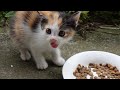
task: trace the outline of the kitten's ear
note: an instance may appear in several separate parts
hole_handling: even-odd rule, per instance
[[[71,16],[71,19],[75,21],[76,27],[78,24],[78,22],[80,18],[81,12],[82,11],[79,11],[75,13]]]
[[[76,28],[78,25],[78,20],[79,22],[81,12],[79,11],[69,16],[68,14],[67,19],[65,19],[64,25],[72,27],[73,29],[77,29]]]

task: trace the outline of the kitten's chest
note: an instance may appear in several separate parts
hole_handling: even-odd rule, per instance
[[[49,43],[46,39],[42,37],[43,38],[32,38],[29,45],[30,48],[36,48],[36,49],[41,51],[42,52],[49,52],[53,49],[52,48]]]

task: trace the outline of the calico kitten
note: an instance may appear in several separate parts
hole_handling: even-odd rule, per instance
[[[64,58],[61,55],[60,50],[60,46],[61,46],[68,41],[73,37],[75,33],[75,29],[78,23],[78,21],[80,17],[80,12],[74,13],[74,14],[69,16],[62,12],[52,11],[17,11],[14,16],[15,17],[12,17],[10,24],[10,36],[13,41],[19,50],[21,59],[25,61],[30,59],[32,54],[35,61],[36,65],[38,69],[46,69],[48,66],[44,56],[44,53],[49,53],[52,55],[52,59],[53,63],[59,66],[62,66],[65,62]]]

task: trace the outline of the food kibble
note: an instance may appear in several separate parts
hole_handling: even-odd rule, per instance
[[[78,67],[77,65],[75,72],[74,70],[73,74],[76,78],[77,79],[120,79],[120,73],[116,66],[112,66],[111,64],[100,64],[88,63],[90,64],[86,67],[80,64],[78,64]]]

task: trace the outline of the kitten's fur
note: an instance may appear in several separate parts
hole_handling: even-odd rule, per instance
[[[18,48],[19,51],[21,55],[20,56],[22,60],[28,60],[31,58],[31,54],[33,56],[36,63],[37,68],[40,69],[45,69],[49,66],[48,65],[45,59],[44,54],[45,52],[52,54],[52,59],[53,63],[59,66],[62,66],[65,62],[66,61],[62,58],[59,47],[71,39],[75,33],[75,29],[77,24],[80,17],[80,12],[78,12],[70,16],[65,16],[67,15],[62,12],[52,11],[18,11],[14,14],[16,15],[11,19],[10,26],[10,34],[11,38],[14,42]],[[62,31],[64,32],[59,32]]]

